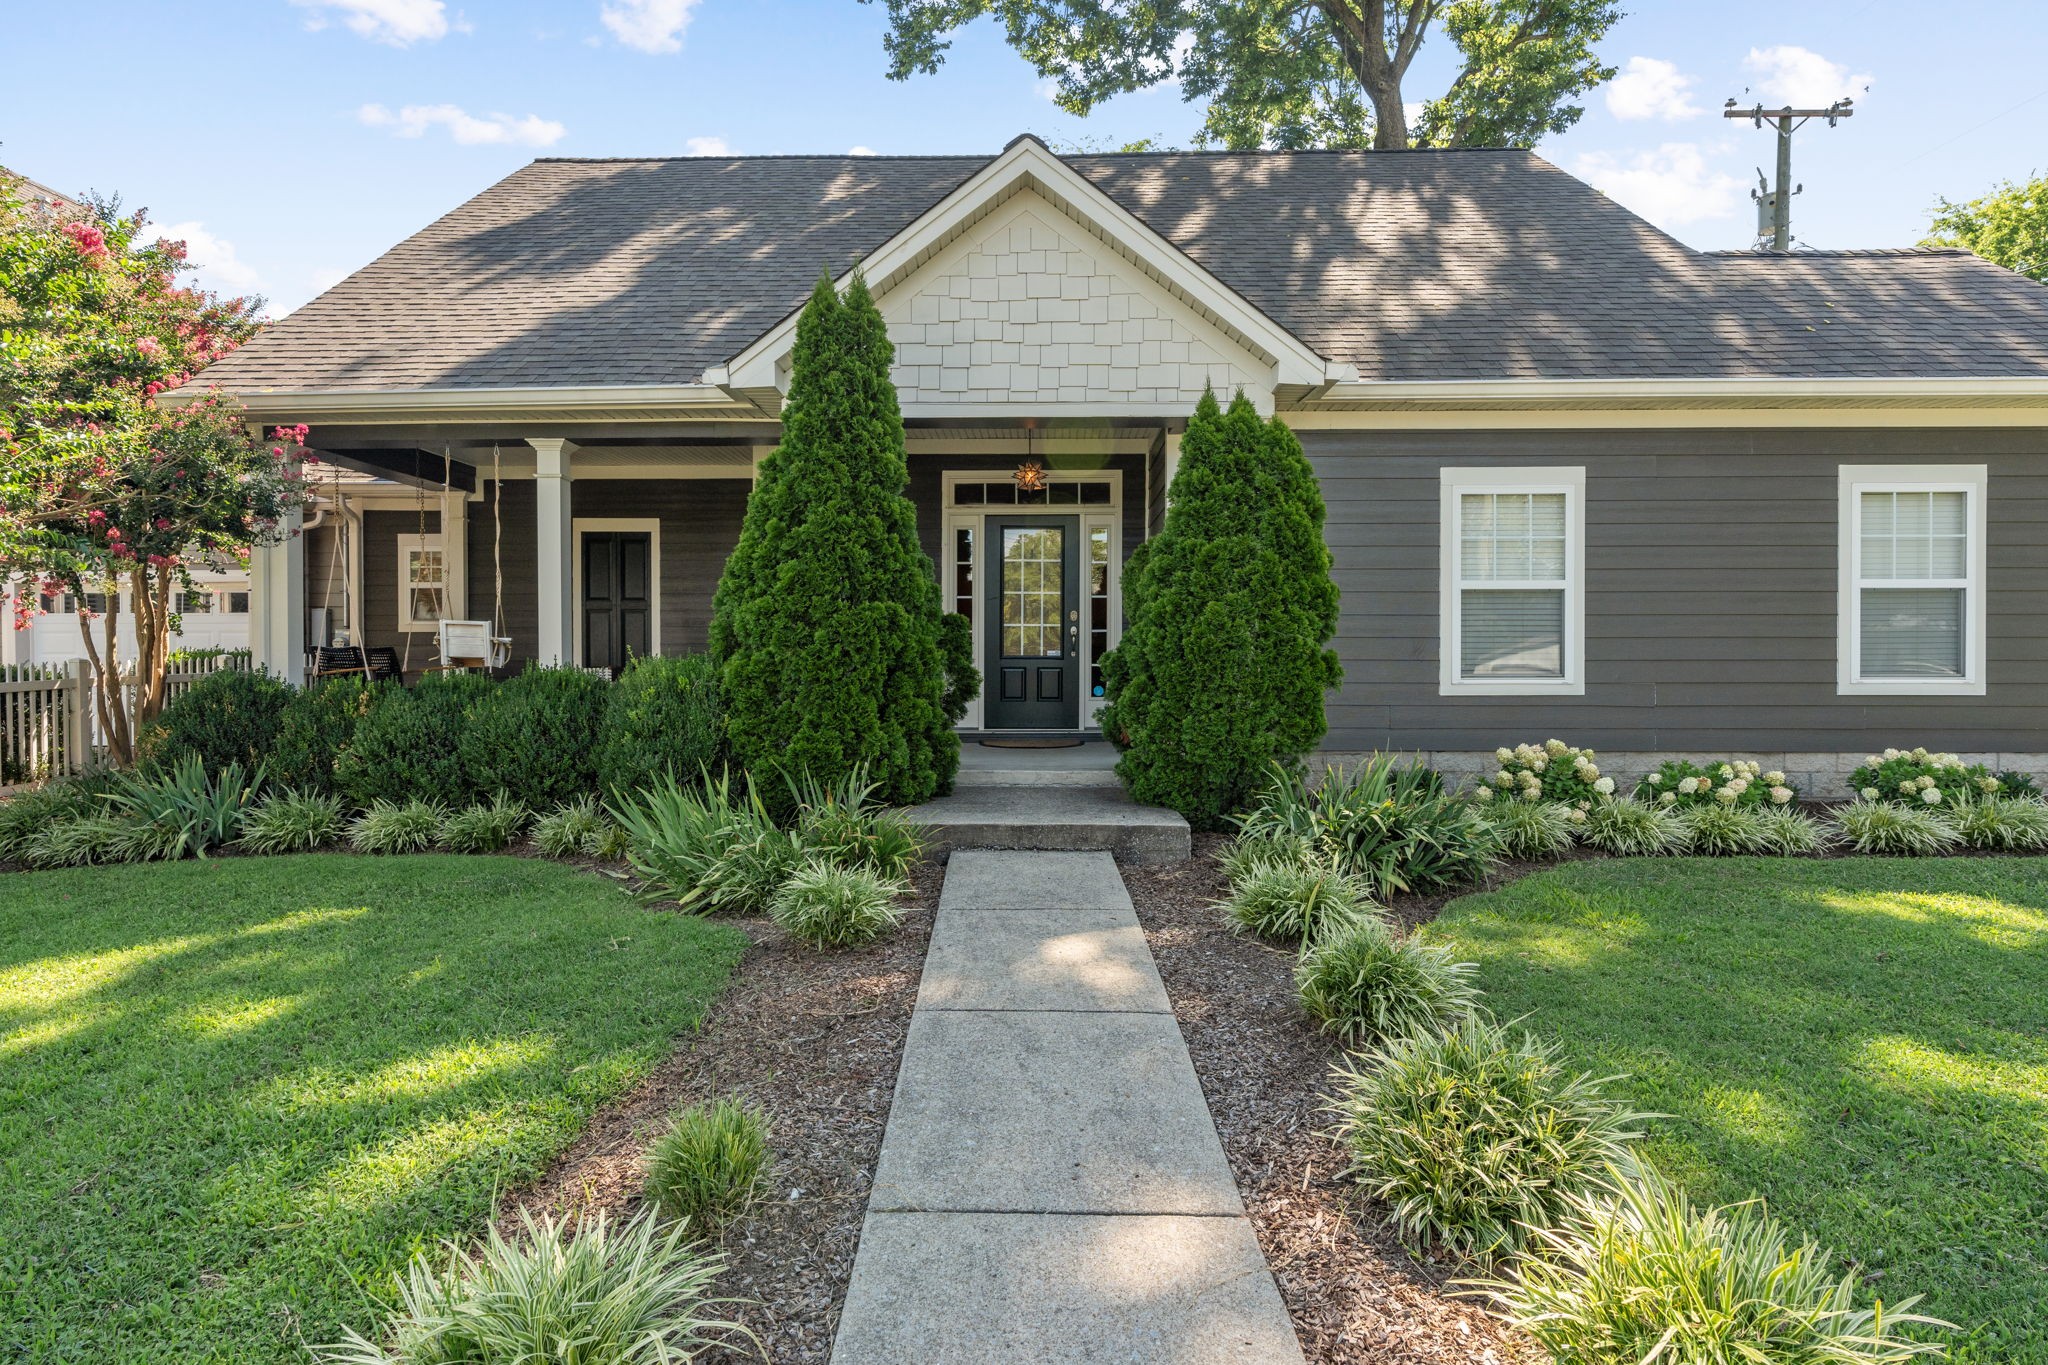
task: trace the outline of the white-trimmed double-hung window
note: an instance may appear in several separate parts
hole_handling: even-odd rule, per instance
[[[444,615],[446,576],[442,538],[437,534],[400,534],[398,538],[399,572],[399,630],[409,632],[432,632]]]
[[[1840,468],[1840,596],[1837,691],[1844,695],[1984,694],[1987,468],[1981,465],[1845,465]]]
[[[1441,469],[1441,694],[1446,695],[1582,695],[1584,691],[1584,467],[1518,468],[1448,467]]]

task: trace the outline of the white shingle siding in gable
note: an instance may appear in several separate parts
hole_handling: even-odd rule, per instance
[[[1226,397],[1240,386],[1264,406],[1269,405],[1273,371],[1139,269],[1036,195],[1020,194],[983,225],[902,282],[880,301],[897,352],[895,377],[904,407],[933,404],[1107,403],[1193,405],[1207,385]]]

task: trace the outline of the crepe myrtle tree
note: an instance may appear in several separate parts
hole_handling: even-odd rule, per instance
[[[236,405],[214,393],[171,409],[158,400],[255,333],[260,300],[224,299],[178,282],[187,268],[183,244],[149,237],[144,213],[122,214],[117,201],[34,201],[0,182],[0,576],[21,584],[14,628],[25,628],[39,606],[36,593],[71,595],[91,671],[99,733],[116,763],[133,763],[139,732],[162,710],[170,638],[178,626],[175,592],[190,585],[192,569],[246,560],[251,547],[279,537],[282,520],[304,500],[304,426],[277,429],[264,441]],[[125,587],[134,621],[134,657],[123,657],[117,626]],[[105,593],[106,612],[88,610],[88,593]]]

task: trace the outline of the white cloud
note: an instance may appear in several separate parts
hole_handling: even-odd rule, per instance
[[[1766,48],[1752,48],[1743,64],[1752,73],[1753,89],[1764,104],[1779,106],[1824,107],[1839,99],[1858,97],[1875,79],[1868,73],[1851,73],[1848,68],[1805,48],[1793,45],[1778,45]]]
[[[1681,73],[1675,63],[1654,58],[1638,56],[1628,59],[1622,73],[1608,84],[1605,95],[1608,110],[1617,119],[1634,121],[1654,119],[1675,120],[1698,116],[1703,110],[1690,99],[1695,79]]]
[[[420,41],[435,41],[445,36],[451,28],[444,0],[289,0],[294,6],[312,11],[306,23],[315,30],[326,27],[329,10],[336,11],[347,29],[366,39],[401,47]],[[451,27],[467,32],[468,25],[458,18]]]
[[[1607,152],[1584,153],[1575,160],[1574,172],[1626,207],[1664,228],[1733,215],[1742,206],[1743,180],[1712,168],[1699,144],[1666,142],[1656,149],[1625,156]]]
[[[682,48],[682,37],[700,0],[613,0],[602,7],[600,17],[603,24],[622,44],[650,54],[674,53]]]
[[[366,104],[358,110],[358,120],[366,126],[390,128],[398,137],[421,138],[431,126],[445,126],[456,143],[466,145],[516,145],[550,147],[567,133],[564,124],[529,114],[521,119],[501,112],[475,117],[452,103],[429,106],[407,105],[395,113],[381,104]]]
[[[849,149],[847,154],[853,156],[874,156],[878,154],[874,149],[865,145],[857,145]]]
[[[1059,82],[1054,78],[1042,78],[1033,83],[1033,93],[1040,98],[1050,102],[1056,101],[1059,94]]]
[[[733,148],[723,137],[713,136],[688,137],[685,141],[686,153],[691,156],[710,157],[731,156],[737,154]]]
[[[234,244],[213,234],[199,221],[187,221],[160,228],[157,233],[161,239],[183,241],[186,247],[188,263],[197,269],[201,284],[227,294],[242,295],[259,292],[260,279],[257,271],[238,257]]]

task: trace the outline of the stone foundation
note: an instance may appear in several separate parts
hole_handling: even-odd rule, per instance
[[[1852,796],[1848,777],[1870,757],[1868,751],[1852,753],[1768,752],[1747,753],[1633,752],[1596,749],[1594,758],[1603,776],[1614,777],[1619,792],[1630,792],[1639,781],[1667,761],[1686,760],[1702,766],[1737,758],[1757,761],[1765,771],[1782,771],[1804,800],[1842,801]],[[1493,752],[1489,751],[1422,751],[1411,756],[1445,774],[1459,786],[1476,785],[1501,767]],[[1992,772],[2015,771],[2033,774],[2038,780],[2048,776],[2048,752],[1963,752],[1956,755],[1966,764],[1983,764]],[[1368,754],[1324,752],[1316,760],[1326,763],[1356,763]]]

